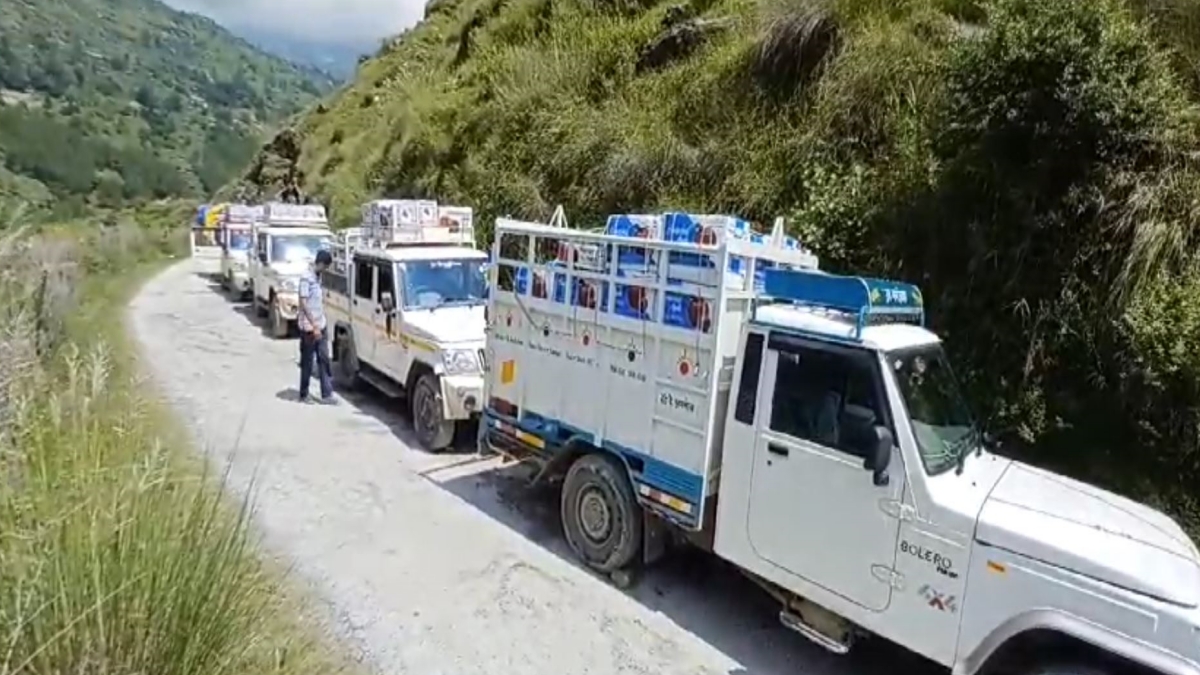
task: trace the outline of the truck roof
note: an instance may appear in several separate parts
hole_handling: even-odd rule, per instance
[[[758,308],[753,323],[796,332],[802,334],[813,334],[841,341],[853,341],[867,348],[885,352],[940,343],[937,335],[920,326],[904,324],[889,324],[864,327],[856,338],[856,318],[848,314],[823,311],[816,308],[788,305],[769,305]]]
[[[372,257],[379,257],[389,259],[393,261],[457,259],[485,260],[487,256],[485,252],[462,246],[394,246],[386,248],[365,248],[356,250],[354,254]]]
[[[325,227],[313,226],[303,226],[271,224],[267,223],[259,227],[259,231],[266,231],[271,234],[313,235],[328,235],[332,236],[333,231]]]

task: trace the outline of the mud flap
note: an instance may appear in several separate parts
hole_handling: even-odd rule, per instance
[[[668,551],[671,537],[671,533],[666,523],[648,509],[643,508],[643,530],[642,561],[644,565],[650,565],[661,559]]]

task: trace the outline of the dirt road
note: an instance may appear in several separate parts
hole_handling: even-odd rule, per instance
[[[736,574],[696,556],[680,556],[655,569],[632,591],[622,592],[575,565],[560,536],[555,495],[523,490],[519,475],[490,463],[473,462],[472,448],[435,457],[419,450],[397,405],[380,396],[353,395],[331,408],[296,404],[297,342],[268,339],[246,304],[227,301],[199,261],[184,261],[152,280],[132,303],[130,321],[161,391],[190,424],[198,443],[220,468],[230,463],[234,489],[245,490],[253,478],[257,525],[269,550],[284,559],[327,606],[329,623],[362,658],[383,673],[513,675],[651,674],[842,675],[893,672],[925,675],[928,667],[892,647],[866,647],[843,660],[828,654],[778,625],[774,604]]]

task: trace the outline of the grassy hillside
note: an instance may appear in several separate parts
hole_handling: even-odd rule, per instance
[[[500,214],[544,218],[561,202],[576,224],[595,224],[605,213],[667,208],[739,213],[764,223],[777,214],[834,269],[896,276],[920,283],[981,415],[1015,453],[1163,505],[1200,532],[1200,278],[1195,234],[1200,210],[1198,99],[1200,0],[525,0],[432,0],[424,22],[398,38],[360,68],[355,83],[281,135],[254,160],[236,190],[252,194],[294,174],[346,224],[370,196],[428,196],[475,205],[485,222]]]
[[[331,87],[330,78],[313,69],[303,69],[257,50],[205,18],[177,12],[154,0],[8,0],[0,5],[0,192],[44,202],[52,194],[78,206],[85,200],[109,205],[135,199],[210,192],[225,182],[250,159],[270,125],[291,114]]]

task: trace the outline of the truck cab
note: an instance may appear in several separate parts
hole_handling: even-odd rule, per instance
[[[832,652],[845,653],[862,638],[884,637],[961,674],[992,673],[1079,675],[1138,673],[1200,674],[1200,553],[1177,524],[1158,511],[1109,492],[996,455],[965,400],[939,337],[924,326],[924,303],[919,288],[902,282],[824,274],[783,247],[783,221],[761,243],[737,219],[669,214],[613,217],[604,233],[569,231],[540,224],[498,220],[488,330],[484,450],[502,452],[562,481],[562,519],[567,541],[585,564],[618,580],[662,553],[664,538],[699,546],[732,563],[780,602],[781,623]],[[674,233],[707,221],[689,240]],[[540,256],[544,241],[566,255]]]
[[[251,268],[254,234],[254,226],[262,220],[264,213],[263,207],[240,204],[232,204],[223,213],[221,228],[218,234],[221,248],[220,277],[222,287],[236,299],[250,299],[252,286]]]
[[[274,337],[283,338],[295,332],[298,308],[298,284],[301,277],[309,268],[318,250],[331,248],[334,236],[328,225],[324,207],[319,205],[304,205],[277,203],[270,203],[264,206],[263,221],[253,230],[254,248],[250,263],[252,300],[258,317],[267,317],[270,331]]]
[[[473,247],[474,235],[470,209],[432,205],[429,217],[417,219],[398,213],[412,205],[415,214],[418,202],[391,200],[370,203],[364,209],[365,227],[345,235],[335,250],[334,265],[323,275],[322,284],[326,291],[326,310],[332,326],[334,373],[340,387],[352,387],[363,382],[392,397],[407,397],[416,435],[423,448],[435,452],[451,446],[458,427],[478,417],[482,405],[482,353],[484,344],[485,254]]]

